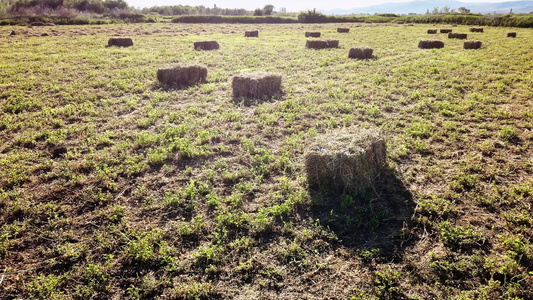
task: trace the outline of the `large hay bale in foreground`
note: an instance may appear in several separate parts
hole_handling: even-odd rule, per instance
[[[373,50],[373,49],[365,47],[354,47],[356,48],[350,48],[348,57],[350,58],[361,59],[368,59],[372,58]]]
[[[448,34],[448,38],[453,39],[467,39],[467,34],[465,33],[453,33],[453,32]]]
[[[340,33],[349,33],[350,29],[351,28],[337,28],[337,32]]]
[[[115,46],[122,47],[128,47],[133,46],[133,42],[131,38],[118,38],[114,37],[116,38],[111,38],[108,40],[108,44],[107,47]]]
[[[477,41],[465,41],[464,44],[464,49],[480,49],[482,45],[482,43],[483,42],[475,40]]]
[[[507,32],[507,37],[516,37],[516,32]]]
[[[428,29],[427,32],[427,34],[437,34],[437,29]]]
[[[194,42],[194,49],[197,50],[216,50],[220,48],[220,47],[217,41],[196,41],[198,42]]]
[[[329,188],[336,192],[356,194],[371,186],[386,164],[386,148],[384,140],[378,131],[366,129],[345,129],[338,131],[329,133],[318,136],[311,141],[305,150],[305,164],[308,182],[311,188],[317,188],[324,187]]]
[[[171,64],[157,70],[157,78],[160,83],[167,85],[179,87],[183,87],[195,84],[201,82],[205,82],[207,75],[207,68],[201,65],[187,64],[177,63],[179,64]]]
[[[238,76],[234,76],[232,81],[233,97],[236,98],[244,97],[245,98],[260,99],[264,97],[271,97],[277,93],[281,92],[281,75],[273,73],[263,72],[254,72],[252,73],[246,73]]]
[[[419,40],[418,48],[423,49],[439,49],[444,47],[444,43],[442,41],[436,40],[421,40],[420,42]]]
[[[258,37],[258,30],[254,30],[252,31],[245,31],[245,37]]]
[[[321,36],[321,33],[319,32],[305,32],[305,37],[313,37],[317,38]]]
[[[339,45],[339,40],[307,40],[306,43],[306,47],[310,49],[318,49],[333,48],[337,48]]]
[[[451,29],[440,29],[440,33],[450,33],[454,30]]]
[[[484,31],[483,27],[470,27],[469,30],[471,32],[478,32],[483,33]]]

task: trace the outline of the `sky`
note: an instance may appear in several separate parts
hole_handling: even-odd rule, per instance
[[[285,6],[288,12],[297,12],[314,8],[327,10],[336,9],[349,9],[358,7],[362,7],[385,3],[400,2],[409,2],[415,0],[331,0],[327,1],[321,0],[267,0],[261,1],[239,0],[153,0],[149,1],[143,0],[125,0],[130,6],[143,8],[147,7],[169,5],[187,5],[194,6],[203,5],[207,7],[212,7],[215,5],[220,8],[243,8],[248,10],[252,10],[258,8],[262,8],[267,4],[274,5],[276,11]],[[503,1],[485,0],[463,0],[462,2],[501,2]]]

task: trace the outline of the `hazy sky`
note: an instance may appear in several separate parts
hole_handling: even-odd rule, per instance
[[[271,4],[275,6],[275,10],[277,10],[281,7],[285,7],[287,11],[296,12],[304,10],[316,8],[319,9],[338,9],[336,8],[346,9],[369,6],[377,4],[395,2],[408,2],[412,0],[332,0],[327,1],[321,0],[266,0],[262,1],[232,0],[154,0],[150,1],[136,0],[125,0],[129,5],[135,7],[146,7],[168,5],[190,5],[192,6],[203,5],[207,7],[213,7],[214,4],[221,8],[244,8],[250,10],[257,8],[262,8],[267,4]],[[465,0],[461,2],[503,2],[496,0]]]

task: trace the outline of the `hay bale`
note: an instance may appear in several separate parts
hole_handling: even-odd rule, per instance
[[[337,28],[337,32],[340,33],[349,33],[350,29],[348,28]]]
[[[305,32],[305,37],[313,37],[317,38],[321,36],[321,33],[319,32]]]
[[[464,44],[464,49],[480,49],[482,45],[482,43],[483,42],[475,40],[477,41],[465,41]]]
[[[507,32],[507,37],[516,37],[516,32]]]
[[[450,33],[454,30],[451,29],[440,29],[440,33]]]
[[[457,24],[453,24],[450,26],[454,27],[457,27]]]
[[[421,40],[420,42],[419,40],[418,48],[423,49],[432,49],[436,48],[439,49],[444,47],[444,43],[442,41],[436,40]]]
[[[386,148],[384,140],[378,131],[365,129],[345,129],[320,135],[313,139],[306,147],[304,155],[305,159],[305,165],[309,186],[313,188],[328,187],[337,192],[356,194],[371,186],[386,164]]]
[[[437,34],[437,29],[428,29],[427,32],[427,34]]]
[[[9,35],[12,36],[18,35],[17,34],[13,29]]]
[[[348,57],[350,58],[361,59],[368,59],[372,58],[373,50],[373,49],[365,47],[354,47],[356,48],[350,48]]]
[[[122,47],[128,47],[133,46],[133,42],[131,38],[111,38],[108,40],[108,44],[107,47],[115,46]]]
[[[258,30],[254,30],[252,31],[245,31],[245,37],[258,37]]]
[[[453,33],[453,32],[448,34],[448,38],[453,39],[467,39],[467,34],[465,33]]]
[[[196,41],[198,42],[194,42],[194,49],[197,50],[215,50],[220,48],[220,47],[217,41]]]
[[[339,40],[333,40],[327,39],[329,40],[307,40],[306,43],[306,47],[310,49],[318,49],[333,48],[337,48],[339,45]]]
[[[160,83],[171,86],[179,87],[183,87],[196,84],[196,83],[205,82],[207,75],[207,69],[205,66],[192,64],[185,64],[180,63],[176,64],[171,64],[157,70],[157,78]]]
[[[232,81],[233,97],[238,98],[242,97],[247,98],[260,99],[264,97],[271,97],[277,93],[281,92],[281,82],[282,76],[278,74],[265,72],[255,72],[251,73],[246,73],[238,76],[234,76]]]
[[[49,34],[47,33],[42,33],[41,36],[49,36]]]
[[[469,28],[470,32],[478,32],[483,33],[484,31],[483,32],[483,27],[471,27]]]

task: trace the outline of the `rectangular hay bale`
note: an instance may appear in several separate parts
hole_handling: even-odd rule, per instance
[[[178,63],[176,64],[171,64],[157,70],[157,78],[160,83],[167,85],[179,87],[183,87],[195,84],[201,82],[205,82],[207,75],[207,68],[201,65],[189,64]]]
[[[338,48],[339,44],[339,40],[333,40],[329,39],[327,40],[307,40],[306,43],[306,48],[313,49],[319,49],[334,48]]]
[[[232,81],[233,97],[238,98],[244,97],[245,98],[260,99],[264,97],[271,97],[276,94],[281,92],[281,82],[282,76],[278,74],[265,72],[255,72],[251,73],[246,73],[238,76],[234,76]]]
[[[258,30],[253,30],[251,31],[245,31],[245,37],[258,37]]]
[[[305,32],[305,37],[315,37],[317,38],[321,36],[321,32]]]
[[[337,32],[340,33],[349,33],[350,29],[351,28],[337,28]]]
[[[133,42],[131,38],[123,38],[113,37],[108,40],[108,44],[107,47],[115,46],[120,47],[128,47],[133,46]]]
[[[373,50],[373,49],[365,47],[354,47],[349,50],[349,54],[348,56],[349,58],[362,59],[368,59],[372,58]]]
[[[450,33],[454,30],[451,29],[440,29],[440,33]]]
[[[454,33],[452,32],[448,34],[448,38],[451,39],[467,39],[467,34],[465,33]]]
[[[428,29],[427,32],[427,34],[437,34],[437,29]]]
[[[197,50],[216,50],[220,47],[217,41],[196,41],[198,42],[194,42],[194,49]]]
[[[312,188],[318,188],[327,187],[337,192],[356,194],[371,186],[382,170],[386,165],[386,147],[385,142],[379,131],[367,129],[356,129],[352,128],[327,133],[318,136],[311,141],[306,148],[304,153],[305,165],[309,186]]]
[[[436,40],[421,40],[420,42],[419,40],[418,48],[423,49],[439,49],[444,47],[444,43],[442,41]]]
[[[483,42],[475,40],[477,41],[465,41],[464,44],[464,49],[480,49],[482,45],[482,43]]]

